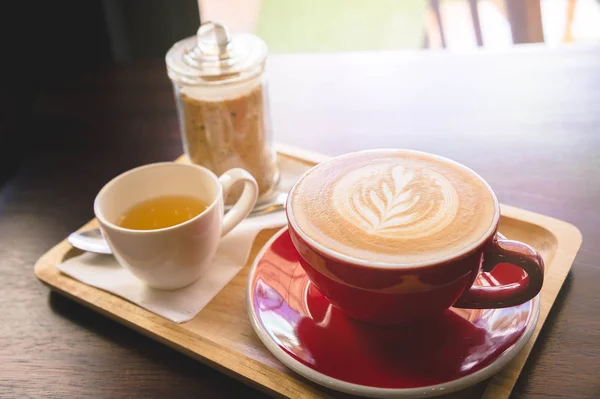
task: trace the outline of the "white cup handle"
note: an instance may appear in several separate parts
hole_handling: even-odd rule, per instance
[[[258,186],[256,181],[252,175],[244,169],[239,168],[235,168],[227,171],[218,178],[222,186],[223,201],[225,201],[233,185],[238,182],[243,181],[244,185],[243,191],[239,199],[225,215],[223,219],[221,236],[225,235],[233,229],[237,225],[248,216],[256,203],[258,196]]]

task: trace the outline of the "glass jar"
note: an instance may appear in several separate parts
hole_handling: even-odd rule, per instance
[[[280,177],[273,145],[265,69],[267,47],[263,40],[252,34],[238,34],[230,35],[223,25],[213,22],[206,22],[200,26],[196,36],[187,38],[175,44],[166,54],[166,63],[169,76],[173,83],[184,150],[189,161],[208,168],[218,175],[234,167],[244,168],[254,176],[259,186],[259,201],[265,201],[272,194]],[[236,192],[235,187],[226,200],[226,204],[234,203],[242,192],[240,186]]]

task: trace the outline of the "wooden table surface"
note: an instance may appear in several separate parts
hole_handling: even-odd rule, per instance
[[[354,150],[379,147],[405,147],[433,152],[456,159],[477,171],[491,183],[501,202],[559,218],[577,225],[583,233],[583,246],[513,393],[516,398],[600,398],[600,47],[588,46],[549,49],[539,46],[527,46],[504,52],[477,52],[458,54],[427,52],[273,56],[269,66],[272,112],[278,141],[333,155]],[[93,216],[92,203],[97,190],[114,175],[140,164],[176,158],[182,152],[171,88],[161,60],[103,69],[60,85],[37,98],[34,118],[23,122],[31,127],[28,153],[17,173],[0,187],[0,393],[0,397],[263,397],[260,393],[209,368],[58,295],[50,293],[33,275],[33,264],[39,256]]]

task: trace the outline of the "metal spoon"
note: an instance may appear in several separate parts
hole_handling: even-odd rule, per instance
[[[104,239],[99,228],[79,232],[74,232],[69,235],[68,238],[69,243],[73,246],[84,251],[102,254],[113,254],[109,246]],[[287,201],[287,193],[279,193],[274,197],[273,201],[263,204],[257,206],[250,212],[249,217],[252,217],[264,215],[284,209]]]
[[[102,254],[112,254],[110,247],[104,239],[99,228],[78,232],[74,232],[69,235],[68,238],[69,243],[73,246],[84,251]]]
[[[249,216],[250,217],[258,216],[267,214],[284,209],[285,208],[288,196],[287,192],[281,192],[276,195],[269,201],[261,204],[257,204],[250,213]]]

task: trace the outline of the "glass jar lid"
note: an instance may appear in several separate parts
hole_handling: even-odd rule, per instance
[[[267,56],[267,46],[263,40],[253,34],[230,34],[225,26],[216,22],[205,22],[198,28],[197,35],[179,41],[167,52],[166,61],[169,77],[173,80],[186,84],[217,83],[215,84],[241,80],[255,76],[263,70],[265,60]]]

